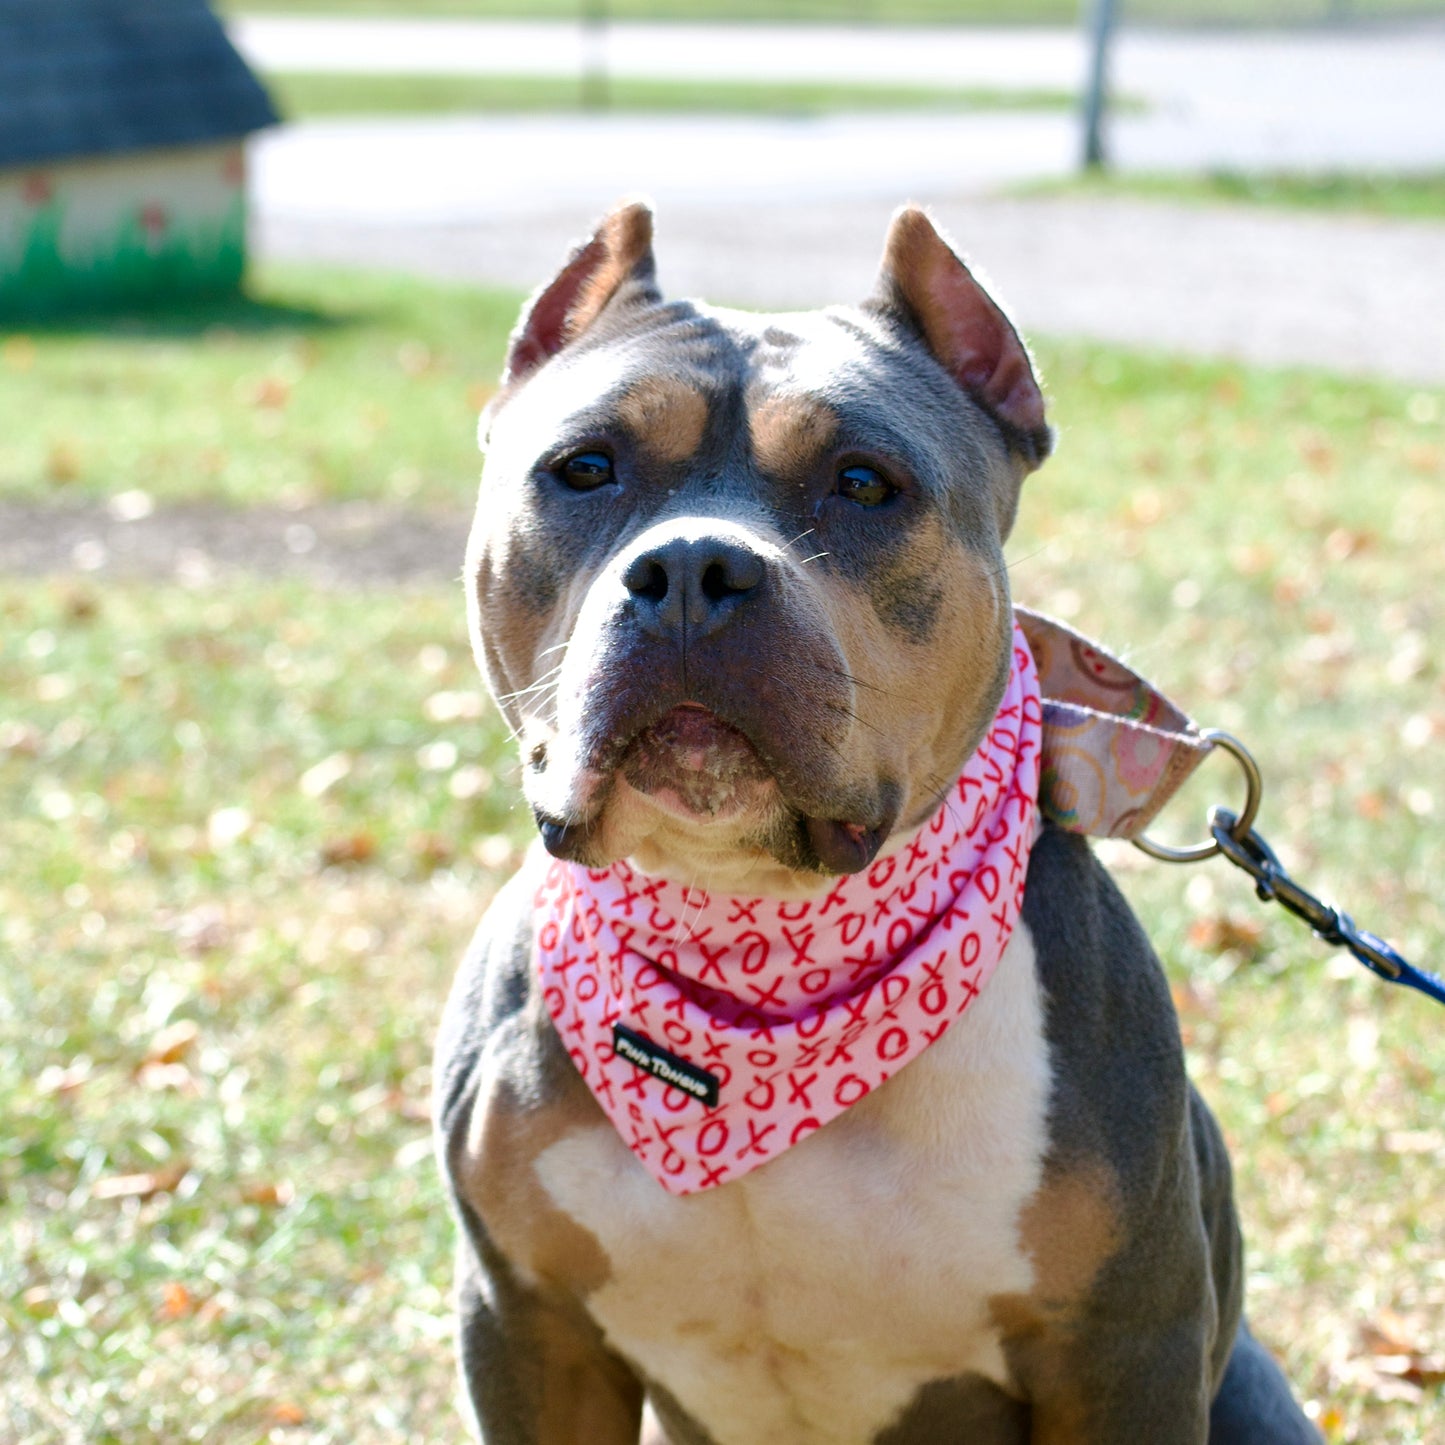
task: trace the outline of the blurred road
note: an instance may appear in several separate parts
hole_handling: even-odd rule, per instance
[[[230,30],[241,49],[260,69],[383,73],[579,75],[588,57],[600,58],[614,75],[723,80],[814,80],[973,86],[1000,90],[1077,90],[1085,73],[1086,47],[1075,28],[924,28],[614,24],[596,31],[574,23],[395,20],[328,20],[254,16],[234,22]],[[1127,166],[1424,167],[1445,165],[1445,23],[1445,18],[1406,25],[1261,31],[1120,28],[1111,59],[1115,91],[1144,105],[1144,113],[1119,120],[1114,141],[1119,163]]]
[[[997,199],[987,193],[1009,183],[1070,174],[1078,158],[1078,123],[1072,114],[1034,111],[834,116],[815,119],[627,115],[385,119],[305,123],[260,138],[253,149],[259,249],[270,256],[323,258],[529,287],[544,277],[594,215],[623,194],[646,192],[658,203],[662,278],[669,290],[754,306],[810,305],[866,292],[888,212],[903,198],[931,203],[965,249],[995,278],[1025,327],[1267,362],[1299,362],[1445,383],[1445,225],[1069,199]],[[1146,105],[1115,118],[1110,142],[1119,166],[1143,169],[1445,169],[1445,26],[1419,26],[1244,34],[1124,31],[1113,63],[1116,90]],[[614,25],[606,34],[608,66],[615,74],[945,82],[1001,89],[1076,89],[1085,59],[1078,33],[1059,29],[921,31]],[[577,73],[588,38],[577,26],[433,21],[312,21],[269,19],[237,22],[237,40],[262,68],[454,73]]]

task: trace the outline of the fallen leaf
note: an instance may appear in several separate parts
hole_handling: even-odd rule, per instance
[[[93,1198],[101,1200],[128,1198],[148,1199],[157,1194],[173,1191],[189,1171],[189,1163],[181,1162],[150,1172],[110,1176],[99,1179],[92,1185],[91,1193]]]
[[[1365,1356],[1378,1377],[1375,1392],[1387,1398],[1401,1398],[1396,1392],[1403,1385],[1419,1390],[1445,1382],[1445,1355],[1433,1350],[1413,1323],[1393,1309],[1383,1308],[1359,1328],[1360,1354]]]
[[[1369,1320],[1362,1323],[1359,1328],[1360,1351],[1364,1354],[1390,1356],[1413,1353],[1418,1347],[1417,1332],[1409,1322],[1395,1310],[1383,1307]]]
[[[263,1207],[287,1207],[295,1198],[294,1184],[288,1179],[274,1181],[257,1181],[243,1187],[242,1198],[246,1203]]]
[[[99,614],[99,601],[95,594],[89,591],[77,588],[66,595],[64,604],[67,617],[74,622],[87,622],[92,620]]]
[[[1263,951],[1264,926],[1259,920],[1231,915],[1212,915],[1195,919],[1188,931],[1188,941],[1202,952],[1218,955],[1233,951],[1252,961],[1258,958]]]
[[[1198,1018],[1213,1018],[1217,1012],[1217,997],[1214,991],[1189,981],[1171,983],[1171,994],[1177,1014],[1183,1019]]]
[[[299,783],[301,791],[307,796],[315,798],[323,795],[348,776],[352,768],[352,758],[344,752],[337,752],[317,763],[303,773]]]
[[[69,1094],[82,1086],[91,1076],[91,1062],[87,1059],[80,1059],[65,1067],[50,1065],[42,1070],[37,1080],[37,1090],[41,1095]]]
[[[18,334],[8,338],[0,349],[0,353],[7,368],[17,372],[28,372],[33,365],[36,355],[36,347],[32,338],[24,334]]]
[[[273,374],[251,380],[241,388],[241,399],[247,404],[264,409],[283,409],[290,400],[292,385],[287,379]]]
[[[421,865],[429,869],[435,869],[451,862],[454,856],[454,849],[450,840],[439,834],[427,832],[412,835],[408,842],[408,850]]]
[[[79,453],[75,446],[67,441],[55,442],[51,447],[46,460],[46,474],[50,482],[57,485],[67,485],[77,480],[81,472],[81,463]]]
[[[366,863],[375,855],[377,846],[375,837],[367,831],[358,831],[329,839],[321,844],[320,855],[323,866]]]
[[[196,1300],[186,1285],[178,1281],[169,1281],[163,1286],[161,1303],[158,1312],[161,1318],[171,1320],[183,1318],[193,1313],[196,1307]]]
[[[1434,1355],[1406,1354],[1374,1357],[1373,1364],[1378,1372],[1421,1389],[1445,1382],[1445,1355]]]
[[[189,1019],[179,1019],[159,1031],[152,1039],[144,1056],[145,1063],[175,1064],[186,1055],[198,1039],[200,1031],[198,1024]]]
[[[1336,447],[1323,435],[1315,432],[1305,432],[1295,438],[1296,446],[1300,456],[1312,470],[1321,475],[1331,473],[1335,468],[1337,457]]]
[[[140,1064],[133,1077],[141,1086],[154,1092],[170,1090],[190,1094],[198,1092],[198,1086],[190,1071],[183,1063],[175,1062],[169,1063],[148,1062]]]
[[[31,724],[18,721],[0,722],[0,752],[8,752],[21,756],[37,756],[43,746],[44,738],[40,730]]]
[[[1354,800],[1355,811],[1361,816],[1371,821],[1378,821],[1385,815],[1386,809],[1384,800],[1378,792],[1365,792],[1357,795]]]
[[[182,915],[173,925],[177,939],[190,954],[201,955],[214,951],[229,940],[229,930],[221,910],[214,905],[203,905]]]
[[[1336,528],[1326,536],[1323,548],[1325,555],[1331,562],[1341,562],[1372,545],[1373,539],[1369,534],[1344,528]]]

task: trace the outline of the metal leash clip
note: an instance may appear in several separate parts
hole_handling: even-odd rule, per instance
[[[1239,741],[1226,733],[1214,731],[1201,735],[1232,754],[1239,762],[1246,776],[1247,796],[1243,812],[1238,815],[1220,805],[1211,809],[1208,822],[1212,841],[1185,848],[1165,847],[1142,836],[1133,840],[1148,855],[1170,862],[1193,862],[1219,854],[1251,876],[1260,901],[1275,901],[1304,922],[1326,943],[1343,947],[1380,978],[1417,990],[1445,1005],[1445,980],[1408,962],[1379,936],[1357,926],[1350,916],[1306,890],[1290,876],[1268,844],[1253,827],[1262,794],[1262,777],[1255,759]]]

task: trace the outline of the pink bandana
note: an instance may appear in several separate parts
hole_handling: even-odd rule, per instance
[[[1037,672],[1027,644],[1016,625],[1011,679],[989,732],[936,814],[906,843],[859,874],[841,877],[823,898],[793,901],[719,896],[639,873],[622,861],[600,871],[554,860],[536,896],[539,968],[547,1007],[578,1071],[635,1155],[670,1193],[689,1194],[739,1177],[785,1150],[869,1094],[937,1039],[977,996],[999,962],[1021,907],[1038,797],[1042,711]]]

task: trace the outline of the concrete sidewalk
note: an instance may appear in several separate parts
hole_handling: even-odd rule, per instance
[[[932,197],[935,212],[1027,332],[1105,340],[1177,352],[1445,385],[1445,227],[1315,215],[1068,199],[1001,199],[949,195]],[[659,276],[664,291],[761,308],[789,308],[861,299],[870,290],[893,198],[838,203],[661,206],[657,220]],[[549,276],[592,218],[587,208],[559,205],[508,218],[408,226],[262,220],[257,239],[265,255],[318,258],[530,289]]]

